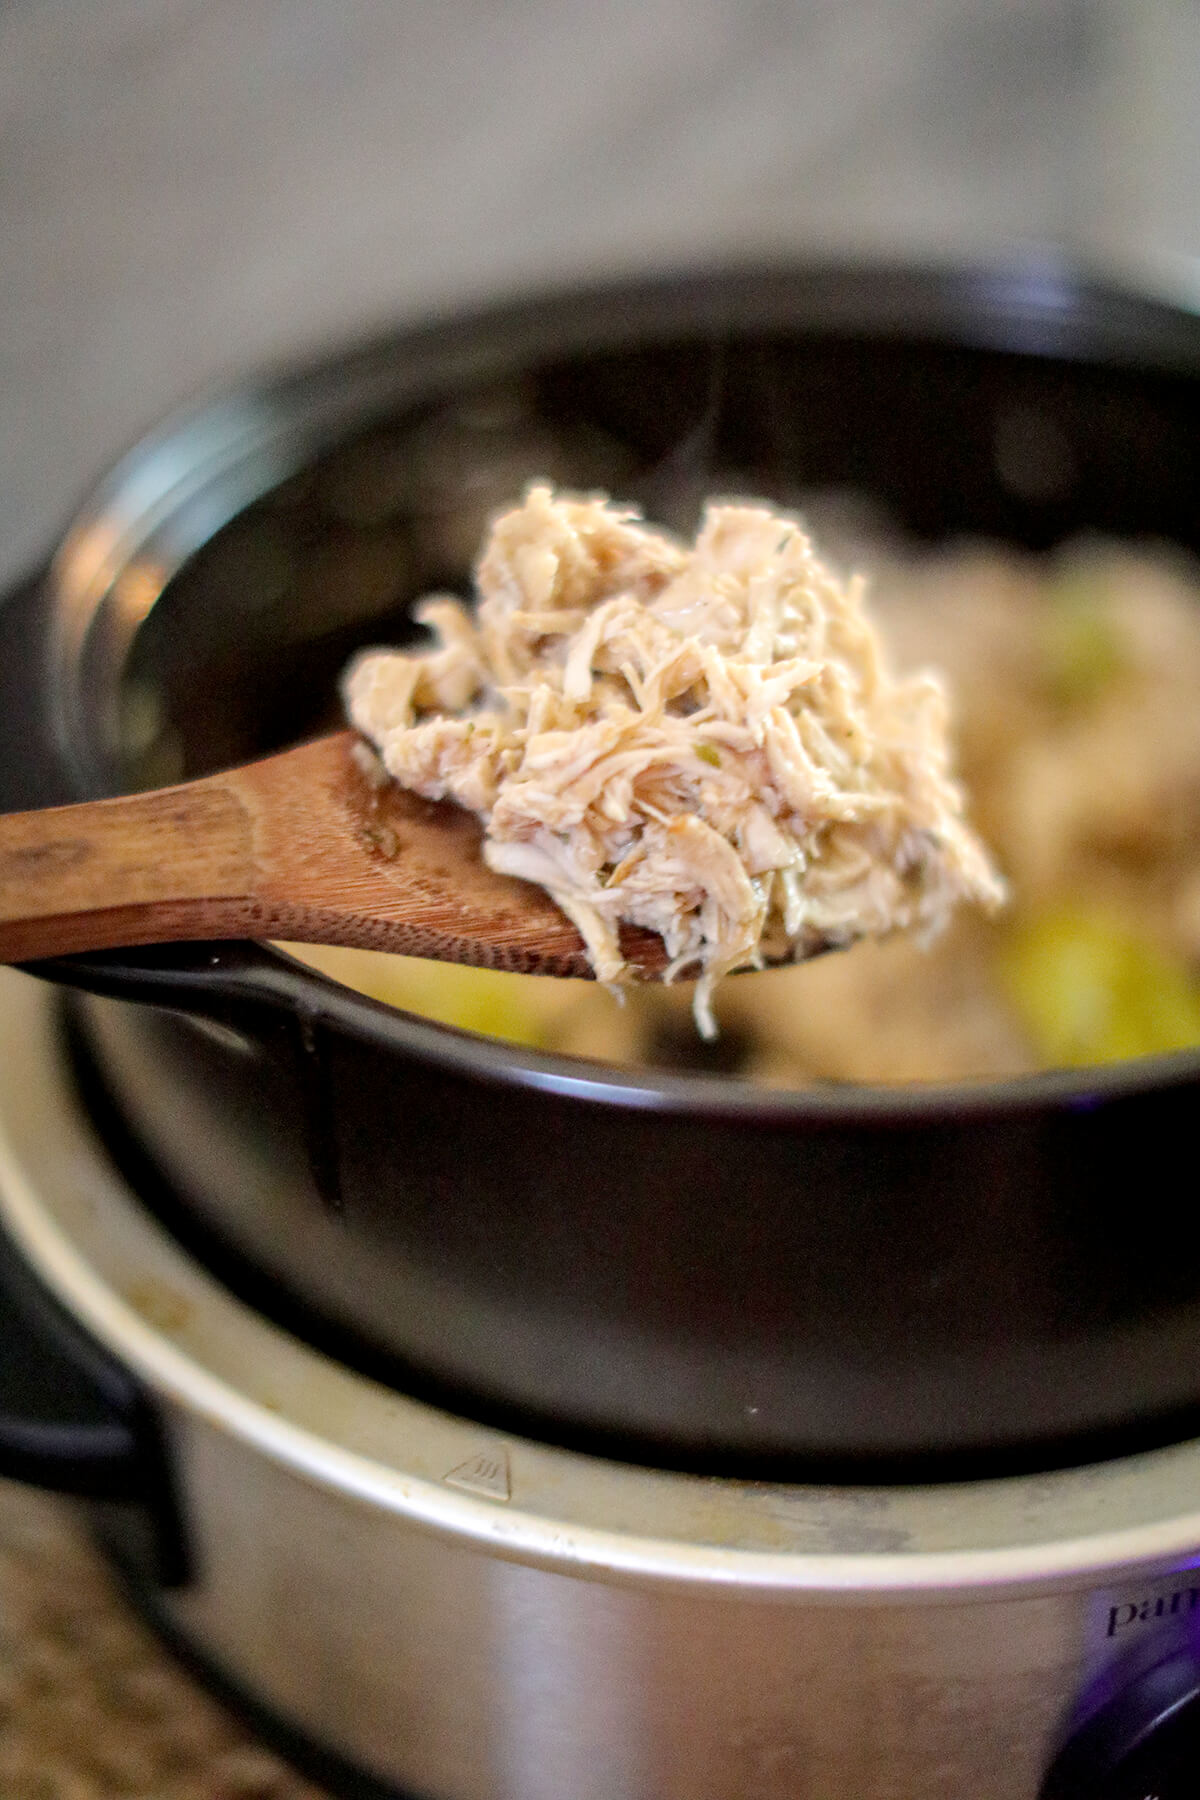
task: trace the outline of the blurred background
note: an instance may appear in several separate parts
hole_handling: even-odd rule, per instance
[[[100,0],[8,0],[0,6],[0,582],[32,568],[93,476],[163,411],[226,375],[392,320],[445,311],[478,298],[637,269],[840,252],[949,260],[1021,249],[1080,257],[1140,284],[1200,300],[1200,6],[1188,0],[603,0]]]

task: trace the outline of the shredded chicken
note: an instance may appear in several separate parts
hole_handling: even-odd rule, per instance
[[[1004,886],[965,820],[962,793],[951,775],[946,692],[933,674],[893,678],[864,605],[861,581],[842,582],[822,564],[796,519],[761,506],[711,503],[692,547],[601,498],[568,498],[537,484],[519,507],[497,518],[476,570],[476,609],[444,595],[424,599],[416,616],[435,633],[433,649],[365,652],[345,676],[347,712],[397,782],[429,798],[450,798],[484,819],[484,856],[492,868],[542,885],[580,930],[598,979],[617,985],[631,976],[618,940],[623,920],[661,933],[670,959],[666,977],[697,973],[694,1012],[701,1033],[713,1035],[712,992],[724,974],[910,928],[931,941],[961,899],[997,908]]]

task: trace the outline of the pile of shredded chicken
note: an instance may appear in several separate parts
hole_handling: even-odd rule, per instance
[[[495,523],[476,569],[477,606],[434,595],[416,609],[436,645],[413,653],[374,649],[358,657],[344,680],[349,717],[399,784],[431,799],[451,798],[485,821],[483,855],[494,869],[542,885],[580,930],[598,979],[613,985],[629,978],[617,931],[623,920],[660,932],[670,959],[667,977],[696,974],[695,1017],[704,1036],[713,1035],[712,990],[724,974],[910,928],[932,940],[962,899],[997,907],[1004,887],[965,819],[963,796],[951,773],[946,694],[934,675],[892,676],[858,581],[844,582],[822,564],[796,519],[761,506],[711,503],[692,547],[599,497],[567,498],[539,484]]]

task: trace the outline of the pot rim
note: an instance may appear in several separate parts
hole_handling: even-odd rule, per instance
[[[114,465],[75,514],[46,573],[47,661],[52,737],[78,791],[94,793],[104,759],[89,733],[85,662],[96,619],[118,583],[184,502],[223,480],[221,516],[185,551],[154,567],[160,593],[186,558],[246,506],[371,416],[364,403],[428,398],[465,373],[516,373],[532,359],[737,328],[791,327],[819,335],[933,343],[1196,378],[1200,373],[1200,315],[1045,253],[1002,263],[937,266],[893,261],[806,263],[682,271],[517,297],[408,326],[229,385],[173,413]],[[1087,1110],[1155,1091],[1200,1084],[1200,1047],[1094,1067],[1050,1069],[1019,1077],[902,1084],[828,1082],[794,1090],[772,1089],[726,1075],[637,1070],[526,1049],[428,1020],[357,992],[268,944],[245,944],[238,958],[238,992],[282,1004],[413,1059],[485,1081],[593,1103],[776,1128],[913,1125],[1058,1110]],[[78,955],[56,965],[61,977],[92,987],[104,960]],[[143,972],[186,956],[181,946],[164,946],[141,965]],[[283,432],[304,423],[289,457],[280,455]]]
[[[803,1089],[775,1089],[738,1077],[702,1071],[683,1073],[651,1069],[629,1070],[585,1058],[542,1052],[427,1019],[348,987],[274,945],[255,944],[263,963],[263,989],[278,998],[289,991],[294,1006],[312,1016],[317,995],[322,1019],[361,1038],[489,1084],[524,1087],[558,1097],[694,1118],[726,1119],[769,1127],[787,1124],[886,1126],[994,1116],[998,1118],[1057,1108],[1086,1111],[1123,1098],[1200,1083],[1200,1047],[1093,1067],[1055,1069],[999,1080],[984,1077],[937,1083],[815,1083]],[[282,982],[278,965],[287,967]]]

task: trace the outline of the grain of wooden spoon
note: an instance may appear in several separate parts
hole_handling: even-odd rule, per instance
[[[185,939],[274,938],[362,947],[528,973],[585,977],[591,973],[581,938],[550,898],[537,887],[492,872],[480,858],[480,825],[453,805],[429,803],[392,785],[374,786],[353,756],[354,733],[343,731],[249,765],[164,790],[0,817],[0,962],[17,962],[81,951]],[[627,958],[651,978],[666,966],[659,937],[631,928],[621,936]]]

